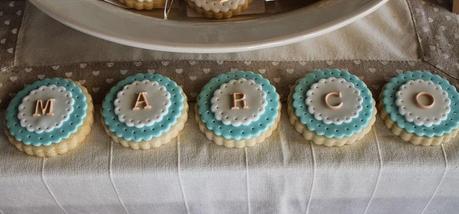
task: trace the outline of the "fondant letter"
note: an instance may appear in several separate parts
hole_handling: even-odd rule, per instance
[[[142,106],[143,108],[144,109],[150,109],[152,108],[148,101],[147,96],[146,98],[147,92],[140,92],[137,97],[135,104],[132,110],[135,111],[140,110]]]
[[[44,116],[42,115],[52,116],[54,115],[54,111],[53,113],[55,99],[50,99],[46,100],[46,102],[44,106],[43,105],[43,100],[39,99],[37,99],[35,105],[35,110],[32,116],[35,117]]]
[[[433,95],[427,92],[418,92],[415,97],[415,101],[418,107],[422,108],[423,109],[430,109],[433,107],[435,103],[435,99]],[[424,98],[424,99],[421,98],[425,97]]]
[[[238,104],[241,104],[243,109],[247,109],[249,108],[246,101],[246,95],[243,93],[232,93],[232,104],[231,108],[232,110],[236,110],[240,109],[240,105]]]
[[[341,99],[342,97],[342,93],[340,92],[332,91],[334,92],[330,92],[325,95],[324,100],[327,107],[333,110],[336,110],[342,107],[343,105],[343,103]],[[330,100],[331,97],[339,98],[339,102],[331,103]]]

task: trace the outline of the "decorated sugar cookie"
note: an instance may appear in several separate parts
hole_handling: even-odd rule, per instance
[[[138,74],[129,77],[117,83],[109,92],[104,99],[102,109],[102,114],[106,131],[114,141],[119,143],[125,147],[136,149],[145,149],[156,148],[164,144],[169,142],[178,135],[183,128],[187,119],[188,109],[187,99],[181,88],[172,80],[159,74]]]
[[[279,96],[271,83],[260,75],[250,72],[236,71],[222,74],[214,78],[207,83],[199,94],[196,113],[196,117],[201,131],[203,131],[209,139],[219,145],[223,145],[230,148],[242,148],[248,146],[253,146],[269,137],[276,128],[280,118],[280,107]]]
[[[203,15],[208,18],[213,18],[220,19],[231,18],[231,17],[239,14],[243,11],[248,8],[248,7],[252,0],[187,0],[189,6],[199,13]]]
[[[126,7],[138,10],[151,10],[155,8],[163,8],[165,4],[166,0],[120,0],[118,1],[126,6]]]
[[[375,121],[376,110],[374,101],[371,92],[362,80],[348,72],[335,69],[331,70],[323,70],[315,71],[298,80],[296,84],[292,89],[288,99],[288,110],[290,122],[295,126],[296,130],[302,134],[306,140],[311,141],[319,145],[332,146],[341,146],[354,143],[364,137],[370,130]]]
[[[386,125],[395,134],[399,136],[404,140],[413,144],[426,146],[433,145],[437,145],[449,141],[459,133],[459,94],[454,86],[440,76],[427,72],[416,71],[403,73],[393,78],[385,85],[380,98],[379,108],[381,112],[381,116],[384,120]]]
[[[90,128],[93,122],[93,107],[92,100],[86,89],[79,84],[67,79],[54,78],[37,81],[27,86],[16,94],[8,106],[6,115],[7,133],[10,142],[18,149],[29,155],[44,157],[50,157],[63,154],[73,149],[81,143],[90,132]]]

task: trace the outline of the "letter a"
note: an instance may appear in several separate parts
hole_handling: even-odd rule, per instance
[[[232,96],[232,104],[231,108],[232,110],[236,110],[240,109],[240,105],[238,104],[241,104],[243,109],[247,109],[249,108],[246,101],[246,95],[243,93],[233,93]]]
[[[140,110],[142,106],[143,108],[144,109],[150,109],[152,108],[148,101],[147,97],[147,92],[140,92],[137,97],[135,104],[132,110],[135,111]]]
[[[35,110],[32,116],[35,117],[44,116],[42,115],[52,116],[54,115],[54,111],[53,113],[55,99],[50,99],[46,100],[46,102],[44,106],[43,105],[43,100],[39,99],[37,99],[35,105]]]

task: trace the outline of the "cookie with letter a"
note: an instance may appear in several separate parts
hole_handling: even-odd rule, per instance
[[[148,149],[160,147],[162,145],[169,142],[178,135],[183,128],[187,119],[188,111],[187,99],[181,88],[172,80],[160,74],[137,74],[124,79],[113,86],[104,99],[102,109],[103,123],[106,131],[114,141],[119,143],[123,146],[133,149]]]
[[[7,127],[6,131],[10,142],[18,149],[29,155],[44,157],[50,157],[64,154],[78,146],[90,132],[90,128],[93,122],[93,107],[92,100],[86,89],[78,83],[71,80],[59,78],[54,78],[37,81],[27,86],[16,94],[10,103],[7,109],[6,121]]]
[[[242,148],[255,145],[262,142],[271,135],[276,128],[279,122],[281,105],[279,100],[279,96],[275,88],[269,81],[258,74],[251,72],[237,71],[222,74],[210,80],[202,89],[198,97],[195,116],[201,130],[207,137],[218,145],[222,145],[229,148]]]
[[[303,135],[307,142],[311,141],[316,144],[328,146],[341,146],[357,142],[367,134],[371,129],[375,121],[375,116],[377,112],[375,106],[375,102],[370,91],[363,81],[356,76],[346,71],[335,69],[328,69],[326,70],[318,70],[310,73],[296,82],[295,86],[292,87],[288,100],[288,112],[290,121],[297,131]]]

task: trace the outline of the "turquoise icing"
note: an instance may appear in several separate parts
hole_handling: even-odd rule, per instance
[[[371,120],[374,109],[374,101],[371,93],[364,82],[357,77],[348,72],[337,69],[328,69],[326,70],[317,70],[307,75],[298,81],[296,86],[295,86],[292,98],[292,105],[295,115],[299,118],[300,122],[304,125],[311,131],[315,132],[316,134],[331,138],[342,138],[351,136],[354,134],[359,132],[368,126]],[[313,115],[308,111],[308,107],[305,102],[307,96],[307,92],[313,84],[322,79],[328,78],[330,77],[342,78],[349,82],[353,83],[355,87],[359,90],[363,99],[363,108],[357,118],[352,119],[350,123],[344,123],[340,125],[332,124],[326,124],[322,121],[315,119]]]
[[[140,73],[129,77],[119,82],[113,87],[110,90],[104,99],[102,107],[102,115],[107,129],[118,137],[128,141],[137,142],[149,141],[150,140],[161,135],[172,127],[178,119],[183,111],[185,99],[182,93],[182,89],[172,80],[159,74],[144,74]],[[142,128],[130,127],[118,120],[118,117],[115,113],[114,108],[114,101],[118,92],[123,89],[124,86],[135,81],[141,81],[146,80],[155,81],[165,87],[170,94],[171,101],[171,105],[169,106],[168,113],[159,121],[150,126],[146,126]]]
[[[81,127],[87,115],[87,98],[81,89],[77,84],[70,80],[58,78],[53,78],[51,79],[46,79],[34,82],[17,93],[10,103],[7,109],[6,122],[7,120],[7,127],[11,135],[18,141],[22,142],[23,144],[35,146],[47,146],[52,144],[56,144],[66,139]],[[25,128],[20,125],[20,121],[17,117],[18,111],[18,107],[21,103],[23,98],[29,94],[33,90],[37,89],[42,86],[48,86],[51,85],[55,85],[64,87],[71,93],[74,100],[74,110],[70,115],[68,120],[64,122],[60,128],[57,128],[49,132],[40,133],[30,132]]]
[[[198,97],[198,109],[200,117],[205,126],[216,135],[231,140],[244,140],[259,136],[273,125],[277,117],[279,108],[280,108],[279,97],[274,86],[266,79],[260,75],[252,72],[236,71],[222,74],[210,80],[203,88]],[[215,91],[223,84],[235,79],[239,79],[241,78],[250,79],[255,81],[257,84],[261,85],[264,92],[266,93],[267,101],[265,112],[260,116],[258,120],[253,122],[248,125],[244,125],[237,127],[223,124],[221,121],[215,119],[215,115],[211,110],[211,100]]]
[[[437,75],[435,75],[427,71],[412,71],[403,73],[391,79],[384,87],[382,94],[382,100],[384,109],[389,115],[390,119],[396,123],[399,127],[404,129],[409,133],[413,133],[419,136],[434,137],[442,136],[450,133],[459,127],[459,94],[456,88],[449,83],[448,81]],[[417,80],[415,79],[429,80],[441,86],[442,89],[447,92],[451,102],[451,111],[448,115],[446,120],[437,125],[434,125],[430,127],[422,126],[417,126],[413,123],[406,120],[404,116],[399,113],[398,108],[395,103],[396,101],[396,93],[402,85],[411,80]]]

